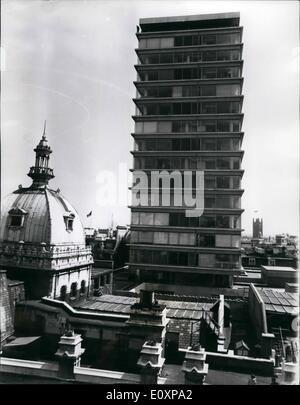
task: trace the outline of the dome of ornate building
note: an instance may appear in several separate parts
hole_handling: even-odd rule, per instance
[[[79,216],[75,209],[61,194],[59,190],[52,190],[47,183],[54,177],[53,170],[48,167],[51,149],[46,138],[45,129],[42,139],[34,150],[36,154],[35,165],[31,167],[28,175],[33,181],[31,187],[24,188],[19,185],[19,189],[8,195],[3,201],[1,212],[0,235],[0,267],[7,269],[9,277],[24,280],[27,298],[38,298],[45,296],[64,299],[74,298],[87,294],[90,283],[90,274],[93,261],[90,248],[86,246],[84,230]]]
[[[79,216],[76,211],[68,201],[57,191],[52,190],[47,187],[38,189],[34,189],[30,188],[20,188],[9,195],[3,200],[1,216],[0,239],[1,242],[17,242],[22,241],[25,243],[45,243],[48,245],[73,244],[80,245],[85,245],[85,239],[83,227]]]

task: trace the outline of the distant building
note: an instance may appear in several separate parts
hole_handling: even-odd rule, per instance
[[[243,268],[255,268],[260,269],[261,266],[277,266],[290,267],[297,268],[298,260],[298,256],[297,247],[293,244],[289,245],[283,244],[279,244],[270,242],[262,238],[256,238],[258,239],[251,238],[251,246],[248,239],[242,239],[242,247],[243,251],[241,260]]]
[[[277,245],[281,246],[282,245],[286,245],[287,243],[287,239],[286,235],[282,234],[279,234],[275,236],[276,244]]]
[[[262,266],[281,266],[288,267],[297,268],[297,258],[292,256],[288,256],[286,257],[279,255],[276,256],[263,253],[264,254],[258,254],[254,252],[246,255],[242,255],[242,264],[243,268],[258,268],[258,269]]]
[[[252,247],[259,246],[264,244],[264,239],[262,238],[253,238],[252,237],[251,242]]]
[[[114,229],[110,228],[104,229],[85,228],[86,240],[87,245],[91,246],[94,261],[91,276],[91,285],[92,294],[96,296],[100,296],[103,294],[112,294],[113,288],[113,274],[121,270],[128,261],[128,255],[129,249],[127,245],[129,238],[129,234],[128,227],[124,226],[118,226]]]
[[[84,230],[86,241],[87,243],[87,245],[89,240],[93,239],[94,236],[96,232],[97,231],[93,228],[89,227],[85,227]]]
[[[271,287],[276,287],[285,288],[286,283],[297,283],[298,273],[296,269],[290,267],[268,266],[261,266],[262,280],[264,283]]]
[[[98,230],[91,231],[90,228],[85,228],[86,236],[86,241],[87,245],[91,247],[94,260],[94,267],[106,267],[105,263],[111,262],[107,266],[113,268],[118,268],[123,266],[128,260],[128,248],[125,244],[129,242],[129,232],[128,227],[124,226],[118,226],[114,229],[109,228]]]
[[[258,218],[254,219],[253,220],[253,238],[262,238],[263,234],[263,220]]]

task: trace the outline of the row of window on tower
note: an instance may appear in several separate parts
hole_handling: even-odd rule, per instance
[[[220,138],[190,137],[177,137],[172,139],[168,138],[158,138],[136,139],[135,142],[135,151],[204,151],[240,151],[240,139],[234,138]],[[224,165],[228,165],[228,163]]]
[[[238,215],[230,215],[210,214],[206,214],[199,217],[187,217],[184,212],[167,213],[157,212],[132,212],[131,223],[133,225],[158,226],[190,227],[216,228],[229,229],[241,229],[241,217]]]
[[[204,267],[226,269],[235,269],[240,268],[240,259],[239,255],[229,254],[205,254],[188,252],[166,251],[143,250],[143,249],[136,250],[132,249],[130,252],[130,263],[137,263],[178,266],[197,267]]]
[[[153,103],[145,104],[137,107],[137,115],[160,115],[201,114],[239,114],[241,111],[241,102],[234,102],[224,101],[222,102],[185,102],[163,103]]]
[[[240,132],[241,128],[241,120],[227,120],[217,118],[213,120],[184,120],[162,121],[139,121],[135,123],[135,133],[193,133],[200,132],[198,133],[209,132]]]
[[[232,50],[217,50],[185,52],[172,52],[154,53],[150,54],[148,53],[139,55],[139,59],[140,63],[145,64],[162,64],[185,63],[205,62],[212,61],[238,61],[241,57],[241,53],[239,49],[234,49]]]
[[[143,71],[139,72],[138,77],[138,81],[158,81],[181,80],[206,79],[231,78],[240,78],[240,68],[235,66],[229,67],[188,67],[168,69],[153,70]]]
[[[171,196],[175,189],[183,192],[190,187],[196,189],[197,184],[197,180],[196,173],[192,173],[192,177],[190,182],[190,178],[182,178],[178,176],[170,177],[169,172],[166,177],[165,175],[160,173],[160,177],[158,180],[157,185],[159,190],[164,190],[169,189]],[[239,189],[241,185],[241,177],[239,176],[220,175],[214,176],[205,174],[204,179],[204,189]],[[140,178],[138,172],[136,177],[134,175],[133,186],[140,185]],[[149,187],[151,185],[152,189],[156,187],[152,183],[152,178],[151,173],[147,173],[148,183]],[[164,169],[163,167],[159,166],[160,169]]]
[[[206,247],[213,248],[217,247],[224,248],[240,248],[240,235],[226,235],[210,233],[190,232],[177,232],[155,231],[132,231],[130,239],[131,243],[146,244],[161,244],[171,246],[184,246],[204,248]]]
[[[224,45],[239,44],[241,40],[241,35],[239,31],[234,33],[226,33],[212,34],[197,33],[182,35],[177,35],[173,37],[165,37],[149,38],[145,39],[143,38],[139,40],[139,49],[156,49],[177,47],[188,46],[193,46],[220,45]]]
[[[147,87],[149,86],[141,87],[139,86],[138,92],[138,96],[145,97],[199,97],[210,97],[221,96],[219,97],[237,96],[241,94],[241,84],[218,84],[216,85],[212,84],[210,85],[200,85],[170,86],[155,86]]]
[[[193,190],[188,191],[186,190],[180,192],[170,189],[168,194],[165,188],[161,188],[157,194],[152,189],[150,193],[148,189],[142,190],[139,188],[137,193],[138,197],[134,199],[134,206],[137,207],[172,207],[191,208],[191,198],[195,199],[197,196],[197,191]],[[228,195],[228,191],[224,194],[220,194],[214,195],[215,191],[205,192],[204,201],[204,209],[241,209],[241,200],[240,195]]]
[[[159,170],[215,170],[240,170],[241,158],[197,158],[189,157],[181,158],[177,157],[171,158],[137,157],[134,160],[134,169],[139,170],[148,170],[152,169]]]

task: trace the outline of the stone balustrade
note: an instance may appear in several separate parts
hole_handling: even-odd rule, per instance
[[[10,266],[16,265],[29,268],[39,268],[57,270],[73,267],[80,265],[85,265],[92,264],[93,262],[91,247],[83,245],[68,245],[70,246],[63,245],[59,246],[55,245],[47,245],[43,243],[37,245],[27,244],[21,241],[17,246],[15,243],[0,243],[0,264]]]

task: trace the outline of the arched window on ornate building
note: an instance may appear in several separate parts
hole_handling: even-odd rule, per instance
[[[64,285],[63,285],[60,290],[60,298],[61,300],[65,300],[66,299],[66,295],[67,287]]]
[[[86,290],[86,281],[84,280],[82,280],[81,283],[80,293],[83,294],[85,294]]]
[[[76,298],[77,294],[77,283],[75,282],[74,281],[71,285],[71,298]]]

